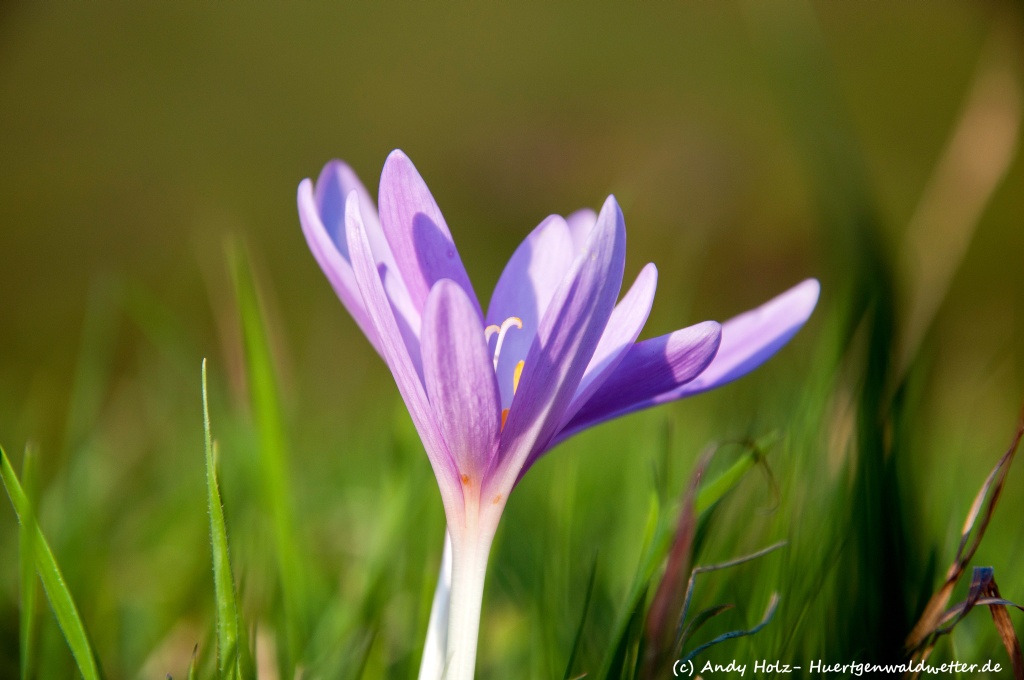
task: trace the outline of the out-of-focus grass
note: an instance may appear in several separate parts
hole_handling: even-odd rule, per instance
[[[238,13],[225,6],[122,8],[14,6],[0,10],[0,148],[0,248],[8,267],[0,303],[0,437],[10,451],[38,440],[38,516],[108,678],[185,676],[193,666],[201,678],[213,674],[216,614],[209,539],[199,361],[209,355],[209,411],[218,436],[221,489],[241,619],[263,679],[295,664],[313,677],[415,678],[443,536],[443,515],[429,466],[388,374],[349,321],[305,250],[294,213],[294,186],[333,154],[346,156],[372,188],[383,157],[395,145],[410,151],[444,210],[483,299],[518,238],[550,211],[568,212],[613,190],[625,205],[631,271],[654,259],[662,276],[648,335],[739,312],[809,274],[822,278],[823,298],[810,323],[776,359],[737,385],[582,433],[536,465],[511,498],[492,553],[481,631],[480,677],[547,677],[602,669],[656,527],[670,526],[700,450],[720,444],[709,480],[743,460],[745,443],[776,432],[780,439],[701,522],[693,565],[716,564],[785,539],[785,549],[697,581],[690,611],[736,604],[701,628],[691,645],[756,625],[773,593],[781,595],[774,620],[761,631],[705,652],[710,659],[875,660],[894,653],[955,551],[962,517],[1012,431],[1024,383],[1021,166],[1012,152],[968,228],[968,247],[936,266],[950,277],[909,356],[903,346],[920,274],[907,251],[917,214],[954,214],[920,208],[934,179],[955,207],[962,183],[942,184],[940,166],[985,64],[996,64],[1019,89],[1020,9],[999,3],[862,8],[840,2],[776,14],[750,3],[726,9],[695,3],[663,10],[479,10],[271,9]],[[1024,600],[1024,531],[1012,514],[1024,494],[1024,476],[1013,470],[975,562],[994,566],[1004,597]],[[0,512],[0,678],[19,671],[19,542],[13,513]],[[932,659],[1006,660],[987,615],[974,615],[941,643]],[[75,665],[59,628],[39,599],[36,677],[70,677]],[[256,286],[238,276],[244,329],[220,237],[237,231],[252,245]],[[268,444],[289,481],[265,466]]]
[[[23,532],[29,535],[22,543],[22,547],[27,548],[25,557],[39,576],[54,614],[81,674],[87,680],[100,680],[100,672],[81,617],[50,547],[36,521],[31,499],[25,492],[4,451],[0,448],[0,477],[21,524]],[[24,614],[26,621],[21,630],[26,631],[34,625],[34,612],[26,609]],[[26,469],[29,480],[34,475],[33,456],[26,456]],[[34,580],[27,583],[23,577],[22,586],[35,586]],[[27,666],[34,659],[22,659]],[[35,649],[27,649],[27,653],[35,653]]]
[[[279,672],[284,677],[293,677],[296,663],[310,635],[309,581],[303,566],[305,553],[296,537],[296,521],[292,504],[286,440],[279,401],[279,392],[263,315],[248,259],[236,246],[229,250],[229,257],[239,310],[246,358],[246,375],[250,390],[252,407],[259,438],[258,466],[262,482],[265,506],[273,527],[274,542],[273,551],[277,560],[279,586],[277,590],[282,603],[284,630],[279,632],[278,643]]]
[[[217,472],[216,447],[212,436],[208,403],[208,387],[206,361],[202,367],[202,387],[205,457],[208,498],[208,511],[210,516],[211,556],[216,607],[216,661],[217,677],[234,680],[249,680],[255,677],[246,629],[238,612],[236,589],[230,558],[230,552]]]
[[[27,680],[32,677],[36,652],[37,624],[38,616],[37,595],[38,591],[36,569],[35,545],[37,526],[35,517],[38,492],[37,485],[37,455],[30,447],[26,447],[20,483],[24,492],[25,499],[24,516],[19,518],[19,570],[20,612],[19,643],[20,679]]]

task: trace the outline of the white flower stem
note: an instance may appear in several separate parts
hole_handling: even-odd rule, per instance
[[[435,592],[432,605],[418,680],[442,680],[447,647],[448,617],[452,576],[452,546],[450,536],[446,529],[443,553]]]
[[[453,550],[451,593],[449,613],[448,644],[445,680],[472,680],[474,676],[482,601],[488,557],[494,533],[493,529],[481,531],[475,523],[452,536]]]

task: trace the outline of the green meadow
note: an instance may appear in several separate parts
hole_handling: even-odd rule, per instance
[[[764,367],[718,390],[617,419],[567,440],[539,461],[510,496],[488,563],[477,666],[479,678],[668,678],[674,659],[747,666],[746,677],[774,677],[755,662],[797,665],[796,677],[855,675],[821,666],[901,661],[914,637],[932,665],[1000,663],[1001,672],[954,672],[957,677],[1013,677],[1024,613],[1000,600],[1024,604],[1024,464],[1011,456],[1024,400],[1024,172],[1019,151],[1024,94],[1024,12],[1020,3],[729,3],[393,6],[8,3],[0,7],[0,433],[5,494],[0,494],[0,678],[417,678],[446,523],[434,475],[390,373],[342,306],[305,245],[296,210],[296,187],[334,157],[348,161],[374,195],[384,158],[397,147],[412,158],[440,205],[483,304],[516,245],[546,216],[599,205],[614,193],[626,217],[628,282],[650,261],[660,269],[656,301],[642,338],[710,319],[724,321],[813,276],[821,281],[821,300],[807,325]],[[673,564],[681,576],[664,587],[682,643],[653,661],[652,604]]]

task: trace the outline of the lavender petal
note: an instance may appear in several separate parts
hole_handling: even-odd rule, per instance
[[[389,155],[382,172],[379,194],[380,217],[384,233],[394,255],[399,273],[417,310],[422,310],[433,283],[443,278],[451,279],[463,288],[476,308],[480,307],[449,230],[439,209],[424,181],[406,155],[397,149]]]
[[[499,446],[499,456],[492,481],[495,491],[506,492],[511,489],[532,452],[545,447],[549,439],[554,435],[602,335],[617,299],[623,275],[625,250],[625,226],[621,211],[614,197],[608,197],[585,246],[551,300],[526,359],[518,392],[512,403]]]
[[[657,269],[652,262],[643,268],[630,289],[614,309],[605,330],[569,407],[563,417],[563,422],[567,421],[581,408],[612,374],[635,342],[648,318],[653,303],[657,285]]]
[[[745,375],[762,364],[786,344],[805,323],[815,308],[820,292],[820,283],[814,279],[807,279],[762,305],[735,317],[723,323],[721,344],[715,359],[701,375],[672,394],[667,396],[665,400],[677,399],[713,389]]]
[[[501,428],[501,412],[500,397],[490,354],[484,337],[482,320],[461,286],[448,279],[442,279],[433,286],[424,309],[421,343],[426,391],[437,422],[461,475],[463,485],[478,484],[491,462]]]
[[[558,433],[555,441],[561,441],[582,430],[613,418],[666,401],[664,396],[698,376],[709,366],[718,350],[721,337],[721,327],[716,322],[707,321],[669,334],[639,342],[632,346],[612,374],[604,383],[601,388]]]
[[[571,267],[576,255],[567,223],[560,216],[554,215],[545,219],[526,237],[513,254],[499,278],[489,305],[487,323],[500,326],[509,317],[518,317],[523,327],[510,330],[504,338],[496,371],[503,404],[506,408],[511,404],[513,395],[513,375],[517,362],[525,359],[535,336],[541,319],[556,289]]]
[[[568,216],[566,218],[573,240],[575,251],[580,252],[586,243],[589,235],[596,223],[597,215],[592,209],[585,208],[574,212]]]
[[[423,386],[411,359],[380,277],[360,214],[356,192],[351,192],[346,203],[346,228],[348,245],[356,280],[366,309],[380,340],[382,354],[392,373],[425,448],[439,486],[449,521],[461,517],[464,509],[458,470],[445,442],[443,434],[437,424]]]
[[[347,257],[347,243],[344,253],[340,251],[335,240],[331,238],[320,217],[314,199],[312,182],[306,178],[299,186],[297,200],[301,226],[307,242],[314,257],[325,274],[342,303],[378,353],[383,355],[375,328],[363,304],[352,267]]]

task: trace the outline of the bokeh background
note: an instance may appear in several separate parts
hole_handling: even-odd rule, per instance
[[[782,599],[775,621],[758,635],[733,642],[714,658],[868,660],[894,654],[953,555],[970,500],[1010,441],[1024,392],[1024,169],[1018,156],[1024,14],[1019,3],[678,3],[627,5],[357,5],[187,3],[11,3],[0,8],[0,440],[18,468],[26,443],[38,449],[40,520],[66,573],[108,678],[184,676],[196,643],[202,668],[211,669],[213,599],[203,465],[199,362],[207,357],[235,573],[267,678],[274,674],[283,589],[260,468],[260,428],[251,406],[230,254],[251,263],[271,343],[284,428],[288,491],[308,598],[306,670],[319,677],[414,677],[444,528],[434,481],[389,374],[343,310],[305,246],[294,207],[297,184],[337,156],[352,165],[373,193],[386,153],[400,147],[413,159],[440,204],[483,301],[519,240],[548,214],[598,206],[612,192],[622,203],[628,231],[627,279],[654,260],[661,276],[647,337],[708,318],[724,320],[813,275],[822,281],[822,300],[809,325],[765,368],[724,390],[608,424],[568,442],[535,468],[510,501],[491,561],[480,653],[481,677],[549,677],[563,673],[596,554],[598,578],[574,671],[596,671],[615,631],[652,522],[669,522],[699,452],[718,442],[724,467],[746,441],[779,432],[764,467],[748,475],[705,525],[697,561],[720,561],[785,538],[786,550],[706,580],[699,602],[738,604],[723,630],[756,624],[772,591]],[[1014,469],[976,563],[993,565],[1004,597],[1024,601],[1023,474]],[[18,673],[17,523],[0,506],[0,677]],[[936,653],[949,658],[1008,661],[985,611],[976,611]],[[73,664],[53,620],[42,617],[36,669],[41,677],[68,677]]]

